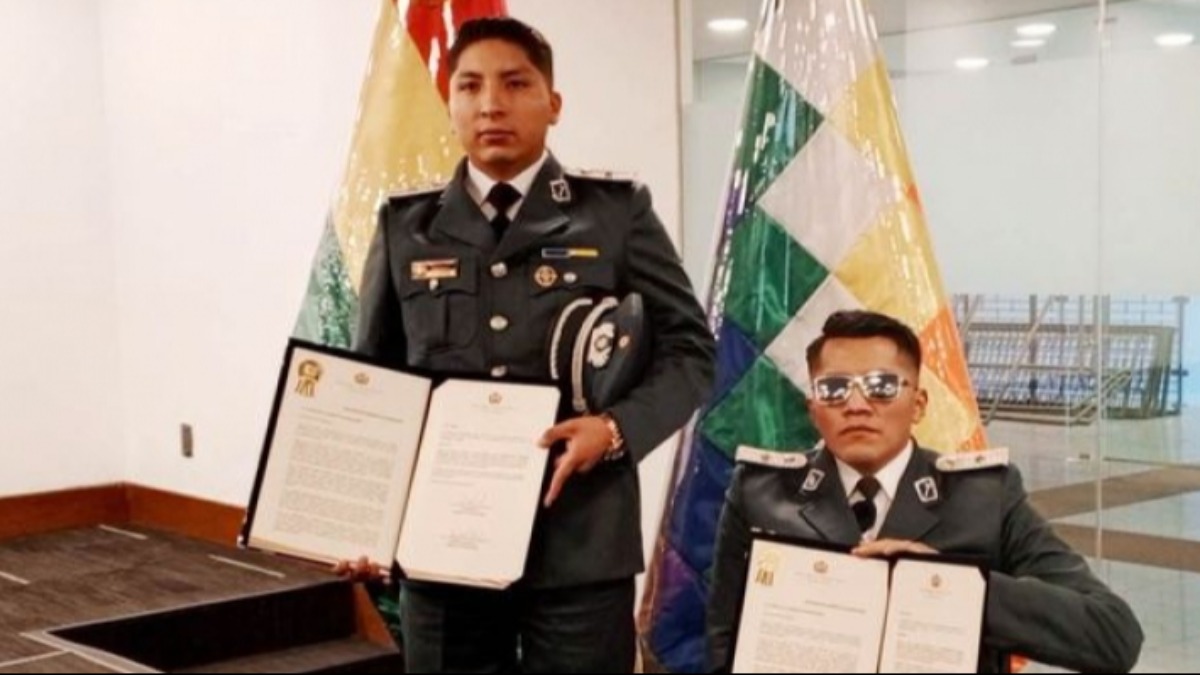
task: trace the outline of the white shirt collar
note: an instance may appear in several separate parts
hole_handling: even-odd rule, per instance
[[[874,476],[880,482],[883,493],[889,502],[894,501],[899,489],[899,485],[911,461],[915,450],[913,442],[910,441],[905,450]],[[847,497],[853,497],[859,481],[863,476],[856,470],[835,457],[842,483]]]
[[[489,218],[494,214],[494,209],[484,201],[491,190],[499,181],[494,180],[468,160],[466,185],[468,192],[474,201],[484,209]],[[515,203],[510,209],[508,215],[513,218],[531,189],[533,184],[549,157],[548,150],[543,152],[541,158],[521,173],[508,182],[513,187],[521,194],[522,199]]]

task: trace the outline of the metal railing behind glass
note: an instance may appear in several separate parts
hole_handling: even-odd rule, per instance
[[[1110,418],[1143,419],[1179,414],[1185,377],[1181,357],[1186,299],[1113,300],[1107,297],[1031,296],[1011,297],[958,295],[954,304],[966,347],[967,359],[986,424],[994,420],[1080,425],[1093,423],[1101,412],[1101,400]],[[1096,331],[1098,321],[1104,330]]]

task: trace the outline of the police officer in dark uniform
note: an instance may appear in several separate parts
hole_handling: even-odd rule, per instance
[[[362,283],[358,350],[388,363],[454,375],[548,382],[554,325],[573,302],[637,295],[644,310],[650,356],[632,389],[605,409],[567,410],[542,441],[551,453],[544,504],[538,515],[525,577],[513,590],[498,592],[405,582],[401,597],[403,631],[409,672],[522,670],[528,672],[630,672],[635,662],[634,577],[644,570],[637,467],[640,461],[684,424],[707,395],[713,378],[714,343],[703,312],[644,186],[616,176],[566,172],[546,150],[547,129],[557,122],[562,100],[553,88],[552,49],[538,32],[517,20],[492,18],[465,23],[449,56],[451,75],[450,109],[454,128],[468,155],[448,185],[392,197],[383,207]]]
[[[1070,549],[1031,507],[1018,470],[1008,465],[1006,450],[945,456],[916,447],[910,435],[925,413],[927,394],[920,389],[921,345],[912,330],[891,318],[866,312],[835,313],[807,354],[814,387],[809,411],[824,440],[822,448],[806,455],[784,455],[745,448],[730,487],[721,521],[708,610],[709,663],[714,671],[729,671],[736,620],[744,594],[750,548],[755,531],[854,548],[855,556],[888,558],[903,553],[960,555],[987,562],[990,578],[980,672],[1007,672],[1011,654],[1021,655],[1047,664],[1087,672],[1129,672],[1137,663],[1144,635],[1130,608],[1091,573],[1085,560]]]

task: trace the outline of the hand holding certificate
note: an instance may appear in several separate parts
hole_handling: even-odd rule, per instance
[[[733,666],[734,672],[853,672],[857,673],[936,672],[974,672],[977,667],[987,584],[977,567],[943,562],[907,560],[892,562],[860,557],[759,538],[753,544]]]
[[[293,342],[287,353],[243,539],[248,546],[329,564],[366,555],[368,563],[388,568],[394,558],[409,577],[491,588],[505,588],[522,576],[548,454],[536,445],[540,434],[555,422],[560,396],[557,388],[508,383],[449,380],[435,386],[434,380],[375,366],[352,354]]]

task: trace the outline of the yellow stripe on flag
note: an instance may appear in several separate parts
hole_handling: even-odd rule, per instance
[[[901,320],[918,332],[937,317],[944,301],[940,274],[932,255],[932,246],[919,211],[911,200],[906,199],[886,213],[884,217],[863,236],[836,272],[837,276],[865,306]]]
[[[908,192],[915,182],[894,104],[893,94],[885,61],[880,56],[873,66],[862,73],[847,95],[831,113],[826,121],[838,129],[866,155],[878,163],[890,175],[895,178],[899,191]]]
[[[388,194],[398,190],[448,181],[462,155],[461,145],[453,135],[446,106],[428,69],[400,18],[393,0],[384,0],[366,78],[363,86],[357,123],[344,176],[334,203],[334,223],[352,284],[356,290],[360,287],[364,264],[375,228],[378,206]]]
[[[916,436],[922,447],[952,450],[962,448],[968,444],[976,433],[978,425],[975,411],[968,409],[958,397],[941,379],[928,369],[923,369],[921,377],[921,385],[929,394],[928,414],[916,430]]]

